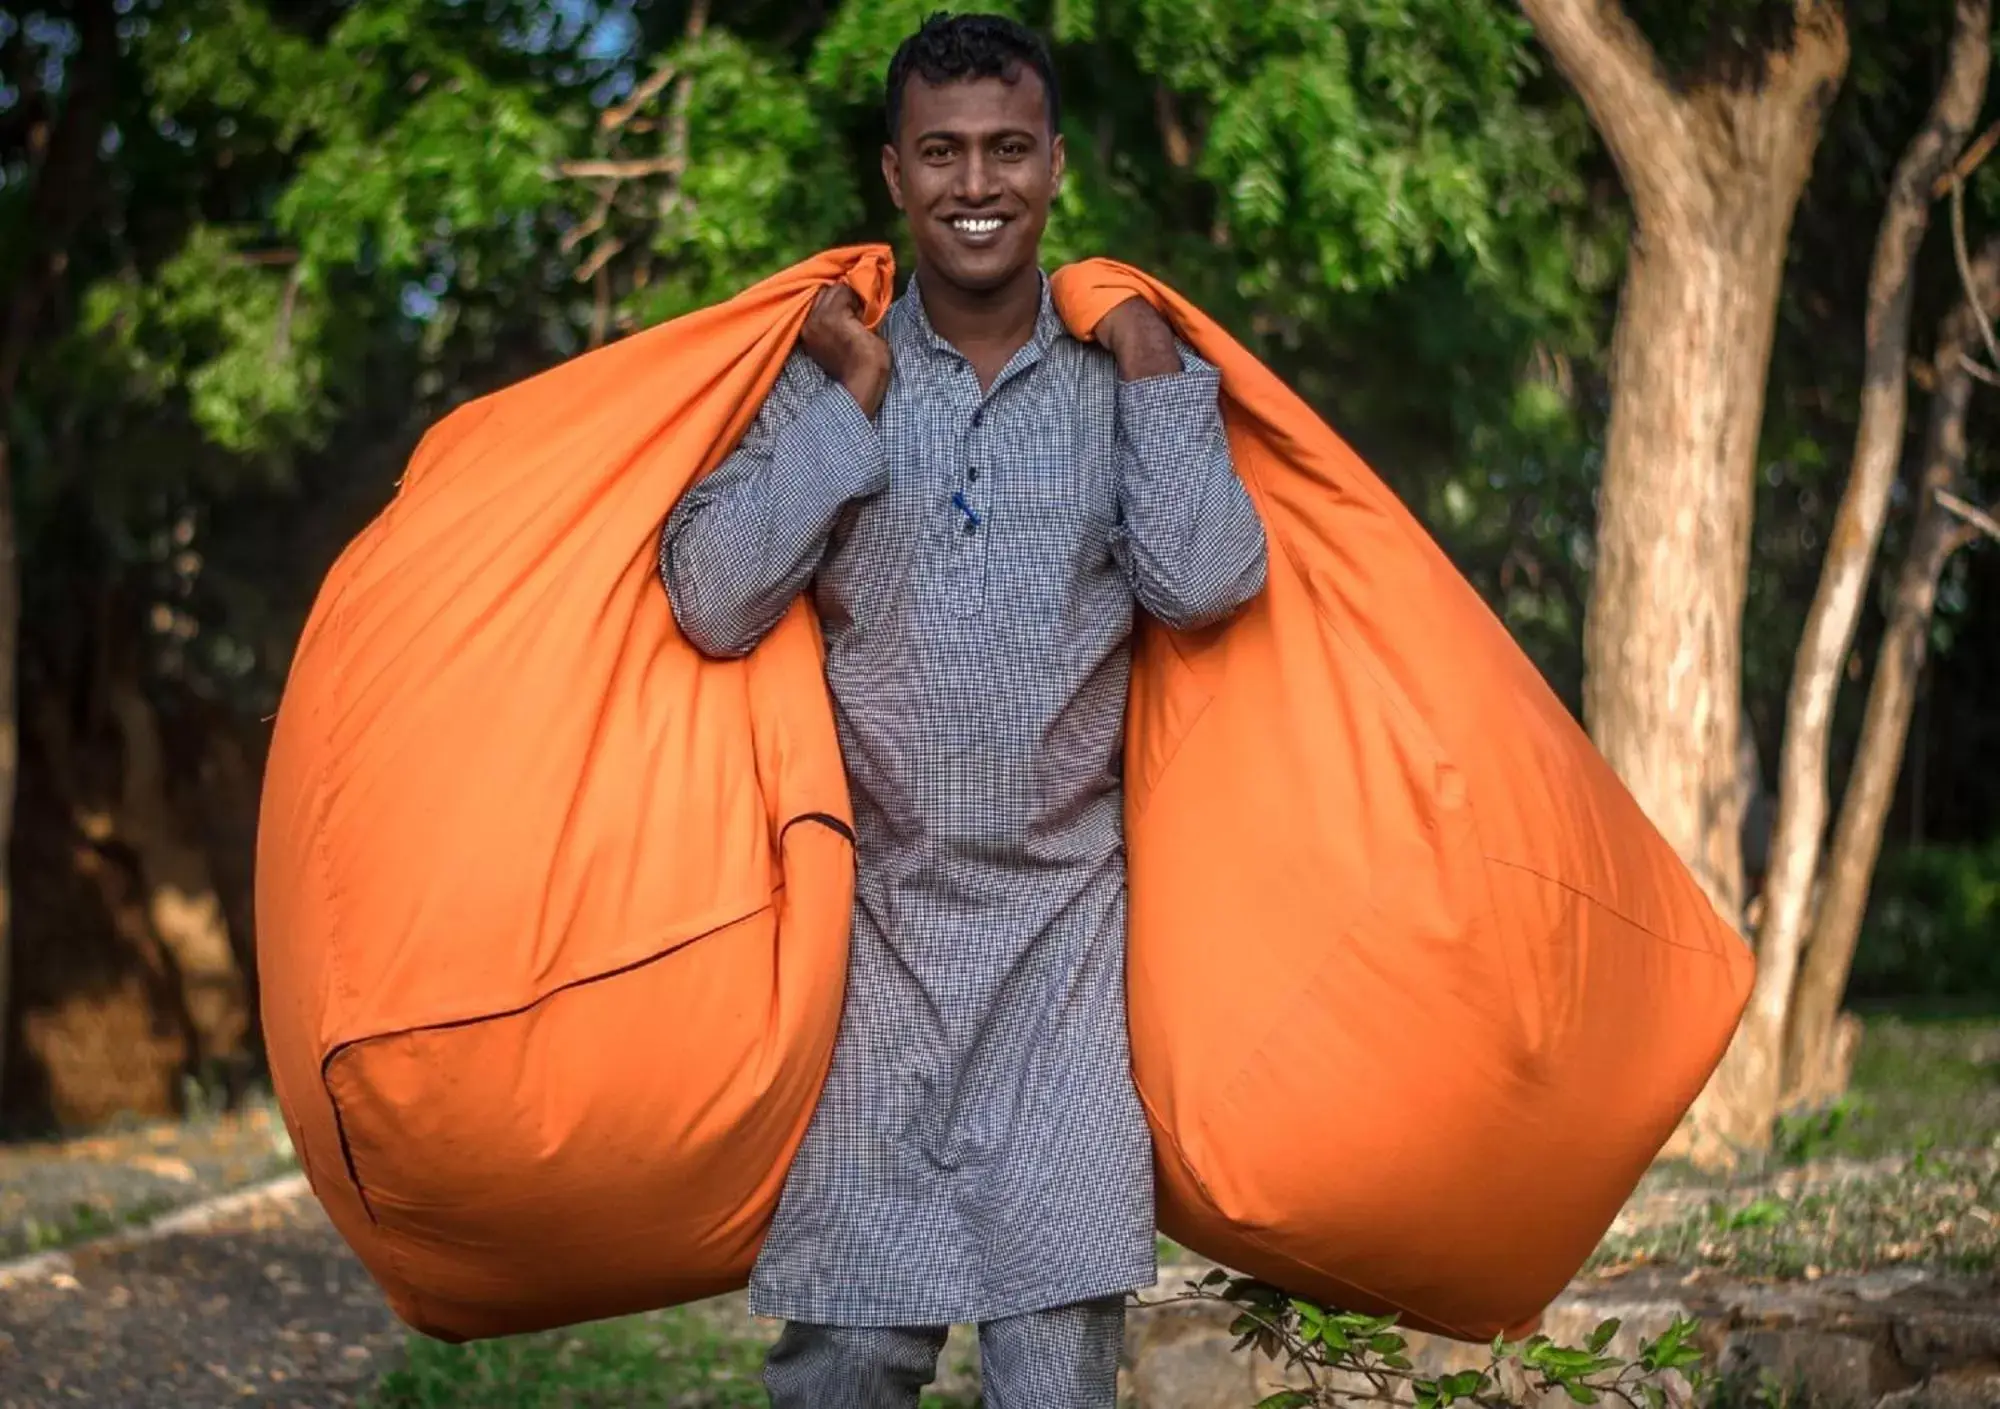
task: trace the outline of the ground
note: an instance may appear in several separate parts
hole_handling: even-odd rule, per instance
[[[123,1243],[100,1236],[175,1203],[266,1179],[290,1160],[280,1127],[264,1103],[232,1116],[129,1130],[60,1145],[0,1147],[0,1257],[94,1239],[66,1261],[0,1273],[0,1409],[69,1402],[103,1407],[243,1404],[380,1409],[550,1409],[555,1405],[722,1409],[763,1405],[757,1370],[772,1326],[749,1319],[739,1298],[555,1333],[456,1348],[404,1335],[308,1196],[295,1186],[170,1237]],[[1653,1171],[1593,1261],[1595,1273],[1681,1267],[1802,1280],[1901,1266],[1991,1272],[2000,1256],[2000,1018],[1871,1019],[1850,1101],[1787,1126],[1775,1161],[1723,1184],[1674,1167]],[[977,1402],[970,1337],[958,1335],[928,1409],[968,1409]]]

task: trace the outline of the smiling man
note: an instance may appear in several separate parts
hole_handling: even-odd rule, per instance
[[[1113,310],[1087,346],[1064,331],[1039,262],[1041,237],[1064,170],[1056,87],[1046,50],[1033,33],[1001,18],[936,16],[903,45],[888,71],[883,173],[916,247],[916,273],[874,334],[844,286],[822,295],[787,366],[740,448],[675,507],[662,534],[660,569],[682,632],[703,652],[727,658],[751,651],[801,591],[811,590],[825,631],[826,669],[854,807],[858,887],[846,999],[831,1070],[752,1277],[751,1310],[787,1321],[764,1375],[776,1409],[915,1409],[952,1324],[978,1324],[987,1409],[1113,1409],[1127,1293],[1156,1281],[1151,1139],[1131,1076],[1124,1003],[1126,905],[1120,750],[1135,609],[1184,628],[1223,620],[1263,588],[1266,542],[1254,506],[1233,471],[1218,405],[1218,378],[1138,299]]]

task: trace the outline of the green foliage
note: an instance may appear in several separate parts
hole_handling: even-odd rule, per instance
[[[1869,912],[1857,953],[1849,990],[1867,997],[2000,999],[2000,836],[1979,846],[1908,848],[1884,858],[1873,883]]]
[[[1857,1098],[1849,1096],[1830,1102],[1822,1108],[1781,1114],[1774,1132],[1772,1152],[1781,1163],[1797,1165],[1811,1162],[1829,1155],[1839,1148],[1843,1137],[1865,1107]]]
[[[412,1335],[406,1361],[383,1378],[366,1403],[368,1409],[665,1409],[763,1409],[770,1401],[761,1384],[762,1361],[770,1343],[741,1312],[739,1303],[724,1300],[542,1333],[454,1346]],[[944,1380],[921,1397],[921,1409],[973,1409],[976,1400],[959,1395]],[[965,1378],[962,1368],[951,1364],[952,1379]]]
[[[51,632],[114,578],[142,613],[165,593],[212,691],[264,712],[320,570],[384,498],[414,435],[444,410],[593,344],[688,311],[829,243],[900,237],[877,173],[882,69],[931,0],[842,0],[813,13],[769,3],[713,7],[704,35],[687,38],[688,6],[503,0],[360,0],[333,6],[280,6],[253,0],[146,0],[120,31],[114,128],[95,173],[101,217],[71,251],[54,334],[25,373],[13,429],[29,595]],[[1578,699],[1608,335],[1627,230],[1616,182],[1579,106],[1543,63],[1516,7],[1410,0],[1010,0],[997,6],[1049,31],[1063,84],[1070,172],[1048,233],[1049,263],[1106,252],[1153,269],[1212,313],[1315,405],[1414,506],[1566,698]],[[1888,162],[1927,104],[1941,17],[1896,0],[1856,4],[1856,84],[1841,96],[1800,230],[1779,352],[1745,648],[1749,698],[1773,757],[1775,720],[1851,427],[1861,286]],[[1710,29],[1740,49],[1761,35],[1760,5],[1632,6],[1670,65],[1702,63]],[[605,112],[664,64],[678,77],[620,124]],[[580,159],[651,166],[617,182],[562,172]],[[1973,653],[1983,642],[1951,605],[1970,590],[1947,583],[1944,611]],[[104,567],[77,574],[79,516]],[[11,250],[24,186],[0,187]],[[1973,215],[1991,218],[2000,184],[1981,177]],[[172,567],[187,552],[203,564],[195,580]]]
[[[2000,1258],[2000,1233],[1987,1210],[2000,1191],[2000,1148],[1939,1152],[1922,1147],[1897,1159],[1856,1169],[1833,1169],[1804,1176],[1796,1171],[1748,1190],[1719,1190],[1659,1223],[1609,1237],[1592,1258],[1596,1268],[1641,1264],[1711,1268],[1746,1277],[1812,1278],[1837,1272],[1865,1272],[1904,1265],[1975,1274],[1992,1270]]]
[[[725,31],[714,31],[670,57],[691,76],[688,146],[700,159],[692,163],[652,242],[663,274],[642,299],[642,323],[656,322],[723,299],[771,271],[837,242],[861,214],[855,178],[859,162],[845,149],[797,75]]]
[[[1238,1351],[1253,1349],[1304,1383],[1263,1398],[1256,1409],[1307,1409],[1375,1402],[1393,1398],[1421,1409],[1446,1409],[1461,1404],[1497,1409],[1539,1402],[1544,1394],[1561,1393],[1579,1405],[1611,1403],[1654,1409],[1665,1403],[1668,1385],[1683,1385],[1697,1393],[1707,1385],[1699,1350],[1691,1343],[1698,1324],[1680,1317],[1660,1336],[1642,1342],[1631,1360],[1608,1353],[1622,1326],[1616,1319],[1599,1324],[1581,1347],[1567,1347],[1540,1333],[1518,1343],[1495,1337],[1485,1367],[1433,1374],[1414,1363],[1411,1343],[1396,1330],[1397,1318],[1341,1312],[1260,1281],[1216,1269],[1188,1282],[1187,1291],[1167,1301],[1211,1301],[1238,1309],[1231,1327]]]
[[[712,302],[819,247],[898,234],[876,173],[881,75],[895,46],[933,6],[908,0],[847,0],[810,24],[760,6],[723,9],[690,41],[681,5],[641,10],[497,0],[371,0],[319,10],[234,0],[160,0],[127,25],[120,53],[120,140],[98,173],[117,213],[71,254],[76,303],[49,355],[30,370],[15,437],[30,575],[72,551],[78,496],[112,560],[175,588],[174,616],[217,687],[266,709],[319,569],[383,498],[412,436],[447,407],[612,336]],[[1108,252],[1155,269],[1221,318],[1342,425],[1421,508],[1444,514],[1445,537],[1554,674],[1569,677],[1582,570],[1576,535],[1589,522],[1587,437],[1578,386],[1549,367],[1595,354],[1618,236],[1580,180],[1591,137],[1574,104],[1537,75],[1525,26],[1511,11],[1428,0],[1266,5],[1240,0],[1025,0],[1010,11],[1052,30],[1066,94],[1071,173],[1050,227],[1049,262]],[[604,112],[663,64],[677,78],[618,124]],[[1164,141],[1158,90],[1165,84],[1184,130],[1185,162]],[[627,179],[561,174],[580,159],[644,170]],[[65,610],[50,579],[29,589],[52,622]],[[192,552],[197,577],[166,569]]]
[[[932,14],[951,7],[934,0],[847,0],[836,10],[815,44],[808,75],[814,86],[832,100],[880,112],[884,95],[884,76],[896,48]],[[1028,20],[1018,0],[983,0],[976,8],[981,12]],[[883,137],[878,121],[875,136]]]
[[[227,457],[256,457],[275,449],[317,444],[327,425],[320,305],[299,298],[299,288],[284,276],[245,262],[238,244],[223,230],[200,224],[189,231],[184,245],[147,280],[128,271],[101,281],[85,292],[77,326],[78,345],[65,350],[76,372],[75,390],[95,381],[111,398],[153,407],[175,395],[185,398],[189,415],[209,441]]]
[[[407,1362],[384,1377],[370,1401],[370,1409],[443,1409],[447,1406],[480,1406],[484,1409],[554,1409],[558,1406],[685,1406],[689,1409],[748,1409],[768,1403],[759,1379],[762,1345],[748,1336],[725,1337],[699,1312],[685,1311],[583,1326],[565,1331],[455,1346],[412,1337]]]
[[[1350,294],[1393,287],[1438,258],[1460,261],[1488,286],[1518,280],[1520,251],[1561,241],[1553,211],[1580,198],[1572,161],[1583,132],[1565,112],[1534,107],[1523,96],[1532,68],[1526,21],[1501,7],[1469,7],[1446,0],[1353,0],[1338,5],[1250,0],[1109,0],[1100,9],[1096,35],[1128,43],[1139,69],[1197,103],[1206,138],[1197,169],[1213,184],[1230,243],[1245,251],[1238,286],[1250,296]]]

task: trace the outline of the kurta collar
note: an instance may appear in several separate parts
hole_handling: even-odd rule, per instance
[[[1040,295],[1037,317],[1029,341],[1008,363],[1009,370],[1040,359],[1066,330],[1054,303],[1050,282],[1045,272],[1038,271]],[[936,331],[928,317],[919,290],[918,277],[913,271],[898,302],[903,306],[902,321],[917,344],[932,351],[962,360],[963,354]]]

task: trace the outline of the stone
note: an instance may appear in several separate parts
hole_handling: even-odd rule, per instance
[[[1877,1409],[2000,1409],[2000,1375],[1956,1377],[1933,1380],[1887,1396],[1879,1402]]]
[[[1257,1371],[1261,1358],[1249,1352],[1235,1353],[1228,1328],[1235,1316],[1231,1308],[1215,1303],[1191,1302],[1131,1309],[1128,1315],[1126,1344],[1134,1409],[1245,1409],[1256,1402]]]
[[[1854,1295],[1865,1301],[1878,1302],[1906,1295],[1932,1281],[1932,1275],[1921,1267],[1895,1267],[1850,1278],[1848,1284]]]
[[[2000,1306],[1986,1312],[1925,1308],[1904,1314],[1895,1321],[1893,1334],[1897,1351],[1904,1364],[1920,1374],[1977,1367],[2000,1370]]]
[[[1753,1329],[1730,1332],[1714,1370],[1720,1375],[1755,1387],[1768,1374],[1782,1390],[1797,1392],[1816,1409],[1872,1409],[1883,1395],[1904,1386],[1908,1380],[1883,1344],[1859,1337],[1806,1328],[1777,1330]]]

